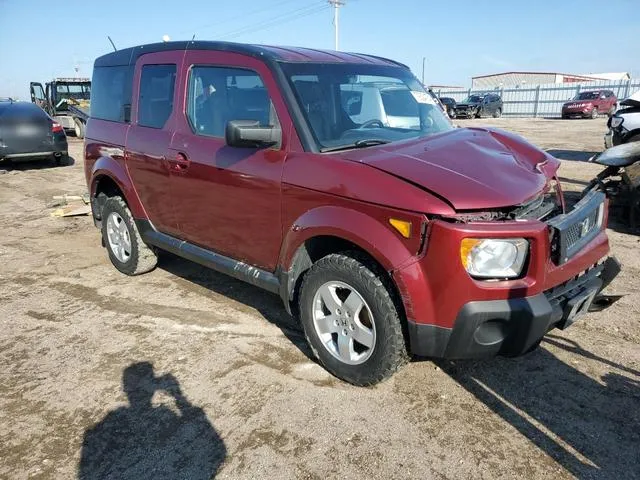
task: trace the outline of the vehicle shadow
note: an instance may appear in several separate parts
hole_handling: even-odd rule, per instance
[[[156,376],[152,363],[140,362],[128,366],[123,372],[122,385],[129,402],[128,406],[118,408],[108,413],[102,421],[85,431],[78,471],[78,479],[83,480],[114,478],[126,480],[136,480],[144,478],[167,479],[183,478],[209,480],[215,476],[226,457],[225,444],[207,418],[204,410],[191,404],[181,391],[179,383],[171,374]],[[176,408],[152,404],[152,398],[157,391],[170,395]]]
[[[574,476],[578,478],[640,478],[638,463],[638,446],[640,442],[640,377],[637,371],[590,353],[574,342],[553,336],[545,342],[594,361],[599,361],[616,370],[595,380],[561,360],[545,348],[539,348],[526,356],[515,358],[495,358],[485,361],[436,361],[437,365],[459,384]]]
[[[550,149],[545,151],[555,157],[561,160],[584,162],[588,161],[591,157],[600,152],[592,151],[573,150],[557,149]]]
[[[276,295],[257,287],[176,256],[164,251],[160,257],[158,267],[184,279],[256,310],[268,321],[278,327],[287,338],[309,359],[315,362],[315,358],[305,339],[301,326],[297,320],[287,313],[280,298]]]
[[[58,164],[51,158],[45,158],[30,160],[3,160],[0,164],[0,170],[11,171],[20,171],[35,170],[55,168],[70,166],[75,165],[75,159],[71,155],[61,160],[60,164]]]

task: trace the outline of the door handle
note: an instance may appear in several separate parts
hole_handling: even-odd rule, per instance
[[[185,154],[178,152],[174,160],[169,160],[169,165],[171,170],[175,172],[185,172],[189,167],[191,162],[186,156]]]

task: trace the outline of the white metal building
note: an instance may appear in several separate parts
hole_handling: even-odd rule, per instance
[[[597,81],[604,79],[594,76],[590,76],[578,74],[570,74],[554,72],[505,72],[487,75],[472,77],[472,89],[481,89],[516,88],[525,88],[545,84],[551,84],[555,83],[559,84],[568,83]]]

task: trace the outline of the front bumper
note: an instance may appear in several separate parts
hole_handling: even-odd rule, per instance
[[[619,145],[625,142],[625,137],[626,135],[624,130],[622,131],[618,130],[610,129],[604,136],[605,149],[608,148]]]
[[[415,355],[454,359],[479,358],[497,355],[516,356],[525,353],[538,343],[548,331],[554,328],[565,329],[588,311],[593,301],[620,271],[620,265],[614,257],[609,257],[606,261],[592,268],[580,276],[537,295],[499,300],[473,301],[466,303],[459,312],[454,325],[451,329],[430,325],[409,322],[409,334],[411,342],[411,350]]]
[[[456,223],[432,219],[427,228],[426,250],[423,255],[392,272],[409,321],[409,333],[412,352],[419,355],[442,357],[463,358],[501,353],[516,355],[532,342],[521,340],[521,336],[538,340],[551,328],[558,325],[568,307],[569,313],[578,300],[585,301],[593,298],[604,285],[596,285],[599,278],[613,278],[617,273],[615,260],[602,263],[610,251],[605,228],[607,221],[607,201],[599,191],[586,196],[569,211],[548,221],[530,220],[501,222],[491,221],[478,221],[467,223]],[[507,280],[487,281],[473,279],[465,270],[460,259],[460,245],[464,238],[515,238],[527,238],[530,246],[527,263],[520,278]],[[586,279],[593,280],[586,291],[582,282]],[[503,335],[501,339],[486,340],[491,335]],[[570,289],[558,297],[558,289]],[[474,340],[481,346],[473,346]]]
[[[562,112],[562,116],[565,117],[580,117],[585,118],[591,116],[593,108],[585,107],[584,108],[576,109],[563,109]]]
[[[455,117],[458,118],[474,118],[477,112],[474,110],[455,110]]]

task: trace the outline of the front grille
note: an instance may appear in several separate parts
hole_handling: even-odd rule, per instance
[[[572,225],[566,230],[567,246],[570,248],[579,242],[581,238],[588,235],[596,228],[599,214],[599,210],[595,210],[588,216],[587,216],[583,222],[576,223]]]
[[[601,231],[604,214],[604,208],[605,196],[602,192],[592,191],[576,204],[572,211],[566,214],[558,215],[547,222],[551,230],[551,257],[556,264],[563,264],[576,254]]]

